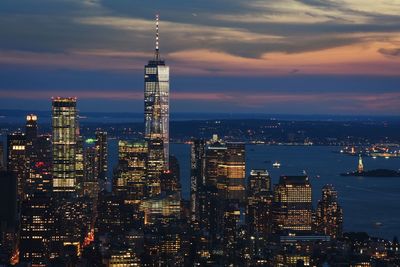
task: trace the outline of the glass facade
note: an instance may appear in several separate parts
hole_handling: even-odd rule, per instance
[[[53,98],[52,103],[52,127],[53,133],[52,137],[53,151],[53,192],[74,192],[76,189],[76,157],[77,137],[76,135],[77,121],[76,98],[59,98]]]
[[[165,61],[157,59],[155,60],[151,60],[145,67],[145,83],[144,100],[145,132],[145,136],[146,140],[158,140],[158,142],[162,141],[162,162],[163,170],[168,170],[169,168],[168,162],[169,158],[169,67],[165,65]]]

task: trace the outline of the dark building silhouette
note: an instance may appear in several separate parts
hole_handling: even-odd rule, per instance
[[[16,178],[17,182],[17,191],[19,200],[24,198],[24,189],[28,175],[29,175],[29,170],[27,162],[26,149],[26,137],[24,133],[18,132],[7,135],[7,169],[13,172]]]

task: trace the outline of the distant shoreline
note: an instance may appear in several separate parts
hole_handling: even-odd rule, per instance
[[[339,174],[342,176],[362,177],[400,177],[400,171],[393,170],[387,169],[376,169],[374,170],[365,171],[361,172],[356,171],[344,173]]]

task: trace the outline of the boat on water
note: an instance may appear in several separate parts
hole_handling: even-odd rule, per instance
[[[280,168],[281,164],[277,161],[276,161],[271,165],[275,168]]]

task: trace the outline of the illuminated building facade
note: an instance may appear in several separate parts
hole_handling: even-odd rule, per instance
[[[33,114],[29,114],[31,115],[27,115],[26,120],[25,130],[26,142],[26,152],[27,166],[29,166],[29,168],[35,163],[36,159],[36,145],[38,134],[37,116]]]
[[[160,57],[159,49],[158,16],[157,14],[156,21],[156,46],[154,59],[149,61],[144,70],[145,79],[144,100],[145,137],[145,139],[149,141],[149,158],[158,158],[161,162],[161,171],[166,171],[169,167],[168,161],[169,159],[169,68]],[[151,169],[152,168],[157,166],[150,165]],[[152,150],[158,150],[153,153]],[[152,154],[156,154],[153,157]]]
[[[52,203],[52,215],[54,223],[53,231],[52,231],[50,239],[50,257],[53,258],[60,257],[65,250],[69,247],[73,247],[76,252],[75,256],[80,254],[81,245],[89,232],[91,232],[93,208],[90,201],[75,197],[59,198],[57,193]]]
[[[317,231],[323,234],[328,235],[332,238],[336,238],[341,237],[342,233],[343,218],[343,214],[342,209],[338,203],[337,192],[332,185],[325,185],[322,189],[322,199],[318,203],[316,221]]]
[[[77,133],[76,141],[75,154],[75,177],[76,191],[81,198],[84,194],[84,178],[85,172],[84,159],[85,161],[84,154],[84,141],[83,137],[78,134],[80,133]]]
[[[312,191],[310,182],[308,176],[281,176],[278,185],[275,186],[274,195],[274,212],[275,226],[277,231],[285,231],[285,230],[297,232],[308,232],[312,230]]]
[[[28,169],[26,155],[26,137],[24,133],[18,132],[7,135],[7,150],[8,154],[7,158],[8,162],[7,167],[8,170],[13,172],[17,180],[17,191],[19,199],[24,199],[24,190],[29,172]]]
[[[141,209],[144,213],[144,224],[168,223],[172,221],[179,220],[181,217],[181,200],[179,194],[173,195],[159,196],[143,201],[141,204]]]
[[[52,129],[53,161],[52,165],[53,171],[53,192],[76,192],[76,157],[77,135],[76,137],[77,119],[76,98],[62,98],[58,97],[52,99]]]
[[[116,194],[121,194],[125,195],[127,200],[130,201],[137,202],[148,196],[148,184],[146,180],[146,171],[148,155],[148,147],[147,142],[141,141],[119,141],[118,146],[118,165],[114,179],[114,184],[113,189]]]
[[[164,162],[164,154],[163,150],[164,148],[162,139],[149,139],[147,141],[148,153],[147,151],[146,172],[146,186],[148,187],[149,193],[148,191],[149,196],[158,196],[161,192],[161,185],[160,176],[163,172],[169,170],[164,167],[165,160]]]
[[[48,266],[50,255],[50,244],[51,232],[54,226],[53,216],[51,214],[51,204],[52,200],[46,193],[38,192],[28,196],[23,202],[21,208],[21,216],[20,247],[20,260],[23,262],[29,263],[33,266]]]
[[[271,188],[271,178],[267,170],[256,169],[251,171],[248,178],[247,195],[246,222],[249,233],[253,236],[260,236],[264,238],[268,237],[272,232],[272,227],[273,223],[272,216],[272,210],[273,194]]]
[[[218,170],[217,187],[221,198],[228,200],[234,200],[244,204],[245,196],[245,147],[244,143],[227,143],[225,153],[223,157],[223,161],[219,163]]]
[[[35,148],[35,161],[32,161],[30,165],[30,170],[29,177],[27,181],[27,194],[33,194],[36,192],[50,192],[52,188],[52,152],[51,135],[41,135],[37,137]]]
[[[176,157],[172,155],[170,157],[169,163],[170,167],[169,170],[163,172],[160,176],[160,180],[161,192],[167,194],[181,193],[180,174],[180,170],[179,163]]]
[[[204,162],[205,158],[205,140],[196,139],[192,141],[191,148],[191,173],[190,171],[191,178],[190,182],[191,186],[190,191],[191,215],[191,221],[199,221],[199,202],[200,196],[204,186],[205,182],[204,183],[205,166]]]

